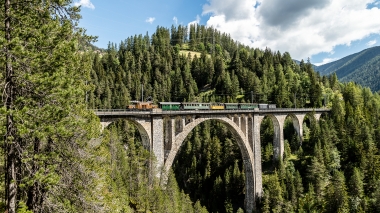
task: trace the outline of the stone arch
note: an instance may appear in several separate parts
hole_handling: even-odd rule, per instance
[[[307,116],[310,120],[314,122],[318,122],[320,119],[322,113],[321,112],[317,112],[314,111],[310,112],[306,113],[306,114],[305,118]]]
[[[284,122],[286,116],[282,115],[281,116],[281,117],[270,114],[268,114],[264,116],[264,118],[265,120],[265,117],[269,117],[271,120],[274,128],[273,143],[273,154],[274,154],[273,158],[276,159],[282,159],[283,154],[284,150],[283,132],[283,128]],[[261,132],[261,121],[260,123],[259,132]]]
[[[143,146],[148,150],[150,150],[151,146],[151,140],[150,131],[149,134],[142,124],[137,121],[136,121],[132,119],[128,119],[126,120],[133,122],[131,123],[135,124],[140,134],[142,141]]]
[[[319,120],[323,119],[327,119],[329,116],[328,112],[322,112],[321,111]]]
[[[111,124],[121,119],[129,121],[134,124],[137,128],[140,134],[142,142],[142,146],[143,145],[145,149],[150,150],[151,146],[151,136],[150,125],[148,122],[133,118],[123,118],[119,119],[112,119],[104,120],[104,118],[101,122],[102,128],[102,130],[109,126]]]
[[[304,142],[305,138],[308,135],[305,135],[307,132],[305,128],[306,126],[309,130],[311,129],[313,124],[311,123],[315,123],[317,124],[319,120],[322,113],[318,112],[317,114],[315,111],[310,111],[312,112],[308,112],[305,114],[301,124],[302,128],[302,134],[303,138],[302,142]]]
[[[291,113],[286,116],[289,117],[292,119],[293,126],[302,144],[303,136],[303,122],[306,115],[304,114],[299,114]]]
[[[224,124],[232,133],[238,144],[240,150],[242,154],[244,169],[246,177],[245,188],[246,192],[245,203],[245,207],[247,212],[251,212],[254,208],[255,204],[255,193],[254,189],[255,185],[254,180],[254,156],[249,144],[247,135],[245,135],[239,126],[232,120],[227,117],[219,117],[215,117],[199,118],[195,119],[190,123],[184,127],[183,131],[176,136],[170,152],[168,156],[164,165],[164,172],[168,172],[172,165],[177,154],[185,139],[194,128],[198,125],[208,120],[216,120]],[[167,180],[167,176],[163,174],[161,177],[164,178],[161,180],[165,183]]]

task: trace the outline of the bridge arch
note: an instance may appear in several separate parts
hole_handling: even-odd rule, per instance
[[[289,113],[286,118],[288,118],[289,117],[292,121],[293,127],[296,132],[301,143],[299,145],[303,144],[302,143],[303,137],[303,125],[306,114],[303,114]]]
[[[247,212],[251,212],[254,208],[255,202],[254,183],[255,185],[254,176],[254,158],[253,153],[250,147],[247,135],[242,131],[241,127],[238,126],[236,122],[231,119],[224,116],[218,117],[202,117],[194,119],[193,121],[184,126],[182,132],[176,135],[172,143],[172,148],[165,162],[163,172],[168,172],[172,166],[176,155],[177,155],[185,139],[195,127],[204,122],[210,120],[215,120],[220,122],[224,124],[233,135],[237,142],[242,155],[245,175],[246,175],[245,186],[246,195],[245,196],[245,207]],[[165,174],[161,176],[166,183],[167,179]]]
[[[130,122],[135,125],[138,130],[139,131],[142,142],[142,146],[143,145],[145,149],[150,150],[151,146],[151,137],[150,124],[149,124],[146,122],[132,118],[121,118],[119,119],[107,119],[106,121],[104,118],[101,122],[102,128],[102,130],[106,128],[111,124],[116,122],[120,120],[126,120]]]
[[[262,117],[264,118],[260,121],[259,126],[259,132],[261,136],[262,125],[262,121],[266,118],[268,118],[272,121],[274,134],[273,137],[273,159],[278,159],[282,158],[284,149],[283,134],[283,127],[285,118],[284,116],[280,117],[276,116],[272,114],[268,114]]]
[[[263,115],[263,119],[268,118],[272,121],[274,133],[273,138],[273,159],[282,159],[284,152],[284,129],[285,121],[288,117],[292,120],[293,126],[301,142],[302,142],[303,136],[303,121],[305,117],[305,114],[301,113],[285,113],[281,114],[268,114],[264,116]],[[260,124],[260,128],[259,131],[261,135],[262,121],[261,119],[259,126]]]

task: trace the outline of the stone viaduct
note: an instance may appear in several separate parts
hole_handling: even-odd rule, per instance
[[[283,128],[286,117],[290,116],[293,121],[293,125],[302,141],[303,135],[302,125],[305,117],[308,113],[311,118],[319,119],[322,113],[329,112],[329,109],[294,109],[290,108],[278,109],[254,110],[213,110],[161,111],[161,109],[156,109],[152,111],[140,111],[110,110],[94,111],[99,118],[103,129],[111,123],[119,119],[126,119],[134,123],[137,127],[140,133],[144,147],[151,151],[155,155],[157,162],[155,172],[157,177],[161,177],[162,182],[166,182],[166,173],[172,166],[174,159],[187,135],[198,125],[203,122],[209,120],[217,120],[224,124],[233,134],[241,151],[246,177],[245,189],[246,193],[245,198],[245,206],[246,212],[251,212],[255,207],[255,201],[262,196],[262,181],[260,129],[261,123],[265,116],[271,117],[274,127],[274,139],[273,143],[274,151],[274,158],[278,159],[283,157],[284,149],[284,143]]]

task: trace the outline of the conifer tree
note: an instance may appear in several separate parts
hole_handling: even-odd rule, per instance
[[[81,59],[82,55],[78,51],[78,40],[82,35],[81,30],[76,29],[76,22],[79,17],[79,9],[70,5],[72,1],[41,1],[37,0],[27,1],[20,1],[6,0],[2,5],[0,15],[6,26],[1,28],[1,42],[3,49],[0,54],[2,59],[1,63],[5,78],[1,78],[5,101],[1,110],[1,116],[6,117],[6,121],[0,125],[6,126],[3,139],[6,164],[5,180],[6,194],[6,210],[10,213],[14,213],[25,204],[28,209],[34,212],[51,211],[67,208],[75,209],[81,211],[89,207],[84,203],[85,199],[77,200],[78,192],[83,193],[82,189],[73,190],[67,187],[78,182],[80,162],[78,152],[83,151],[87,137],[91,134],[90,129],[95,133],[98,128],[93,123],[96,119],[84,111],[85,107],[84,102],[86,89],[85,84],[90,72],[89,62]],[[58,197],[70,194],[74,194],[59,201]],[[62,202],[66,202],[66,207]]]
[[[327,195],[326,202],[327,200],[326,208],[327,212],[349,212],[349,210],[348,195],[346,190],[345,179],[343,173],[339,171],[335,171],[332,178],[330,186],[328,187],[326,197]]]
[[[358,211],[363,208],[364,201],[363,203],[364,194],[363,179],[361,172],[358,168],[354,168],[353,171],[353,173],[349,181],[348,186],[348,191],[351,198],[350,199],[350,209],[355,210],[353,211]]]

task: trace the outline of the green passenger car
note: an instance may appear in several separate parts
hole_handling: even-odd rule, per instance
[[[209,110],[210,108],[210,103],[182,103],[183,109],[186,110]]]
[[[159,103],[160,107],[163,111],[180,110],[181,103],[179,102],[161,102]]]
[[[225,103],[224,106],[225,104],[225,109],[228,110],[235,110],[239,109],[239,104],[237,103]]]
[[[240,109],[245,110],[255,110],[253,109],[258,108],[258,104],[256,103],[240,103]]]

